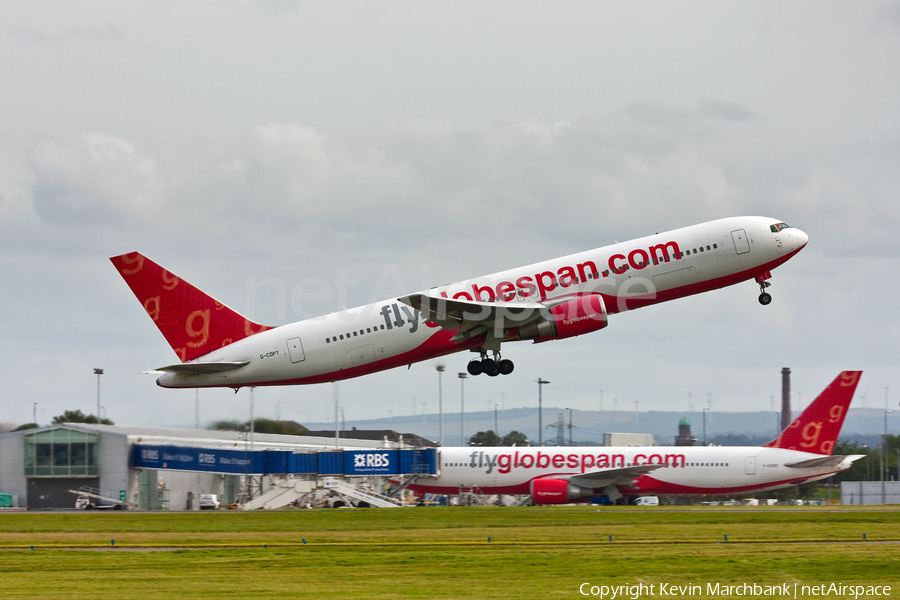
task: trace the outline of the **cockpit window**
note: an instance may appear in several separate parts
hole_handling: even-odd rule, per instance
[[[779,224],[774,224],[770,226],[770,230],[774,233],[778,233],[784,229],[790,228],[790,225],[789,225],[785,223],[777,223]]]

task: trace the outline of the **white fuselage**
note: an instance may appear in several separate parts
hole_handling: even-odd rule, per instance
[[[439,287],[423,292],[432,296],[508,304],[531,303],[588,293],[602,294],[608,313],[613,314],[730,285],[761,276],[790,258],[806,244],[808,237],[794,227],[772,231],[778,220],[762,217],[733,217],[687,227]],[[204,362],[250,361],[240,369],[211,374],[166,373],[156,381],[163,387],[230,387],[318,383],[342,380],[480,346],[480,340],[453,341],[453,333],[426,321],[419,311],[394,299],[383,301],[270,329],[211,352],[197,360]]]
[[[459,488],[476,488],[485,494],[529,494],[532,480],[546,478],[568,479],[576,485],[585,486],[578,478],[596,472],[601,476],[603,470],[660,463],[664,466],[637,478],[634,484],[620,488],[624,494],[724,494],[771,489],[818,480],[849,467],[853,460],[848,458],[836,466],[814,468],[792,467],[786,465],[819,458],[823,455],[778,448],[709,446],[703,447],[599,447],[445,447],[439,449],[439,471],[437,477],[420,479],[410,487],[418,492],[444,494],[458,493]]]

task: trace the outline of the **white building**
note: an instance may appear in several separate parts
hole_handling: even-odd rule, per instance
[[[239,432],[77,424],[61,424],[0,435],[0,493],[13,495],[17,507],[39,509],[75,508],[76,495],[69,491],[86,487],[104,491],[114,498],[144,509],[198,510],[197,498],[202,492],[220,495],[226,504],[234,502],[251,477],[261,479],[264,473],[342,473],[340,466],[330,471],[288,470],[286,466],[270,467],[278,461],[285,466],[289,456],[300,455],[311,459],[314,465],[343,464],[342,453],[336,453],[335,438],[264,434],[255,434],[251,441],[248,434]],[[340,439],[340,448],[349,452],[399,448],[395,442]]]

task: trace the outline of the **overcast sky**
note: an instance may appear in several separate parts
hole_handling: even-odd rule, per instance
[[[780,368],[792,367],[796,409],[807,404],[844,368],[865,370],[854,406],[884,407],[886,385],[893,409],[900,398],[897,308],[900,286],[900,8],[896,2],[603,2],[217,2],[4,2],[0,33],[0,422],[30,423],[35,402],[42,425],[67,408],[95,412],[97,384],[92,368],[104,368],[100,394],[107,413],[117,424],[183,426],[194,422],[194,391],[161,390],[143,371],[174,362],[176,357],[107,259],[136,249],[247,316],[270,326],[728,215],[766,215],[799,227],[811,237],[806,250],[774,272],[771,306],[761,307],[754,282],[613,317],[606,330],[571,340],[504,347],[517,369],[510,377],[468,379],[465,398],[473,410],[536,405],[538,376],[553,382],[544,389],[544,405],[585,409],[607,408],[687,411],[689,392],[697,410],[768,410],[780,393]],[[437,411],[436,360],[343,383],[337,387],[347,420]],[[326,422],[333,413],[334,385],[256,389],[257,415]],[[200,391],[201,421],[247,418],[248,391]],[[467,353],[445,357],[444,401],[456,411]],[[327,299],[302,299],[325,284]]]

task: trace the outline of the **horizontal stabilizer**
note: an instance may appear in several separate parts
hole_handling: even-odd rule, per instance
[[[795,468],[827,468],[832,467],[836,468],[846,460],[849,459],[853,461],[863,457],[865,455],[852,455],[848,456],[838,455],[833,455],[824,457],[807,460],[789,464],[785,464],[786,467]]]
[[[250,361],[239,361],[237,362],[200,362],[176,364],[158,368],[157,371],[187,374],[202,375],[214,374],[238,369],[248,365]]]

